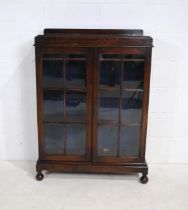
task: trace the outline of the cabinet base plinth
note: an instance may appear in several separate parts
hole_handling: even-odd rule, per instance
[[[148,167],[146,162],[142,163],[131,163],[120,165],[109,165],[97,163],[85,162],[87,163],[65,162],[45,161],[38,161],[36,166],[37,174],[37,180],[42,180],[43,176],[42,171],[45,170],[51,172],[60,172],[79,173],[100,173],[119,174],[126,174],[137,173],[141,173],[144,175],[140,178],[140,182],[144,184],[148,182],[147,173],[148,175]]]

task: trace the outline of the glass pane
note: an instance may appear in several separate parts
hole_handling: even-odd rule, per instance
[[[101,88],[112,87],[119,87],[120,85],[120,74],[121,64],[120,60],[119,61],[115,61],[118,59],[116,57],[111,57],[113,58],[105,58],[103,62],[102,60],[100,63],[100,67],[99,82],[101,84],[99,84]]]
[[[115,156],[117,155],[118,143],[118,127],[116,126],[109,126],[99,125],[98,130],[98,155],[101,156]]]
[[[63,55],[66,59],[70,59],[71,61],[71,59],[80,60],[86,60],[86,58],[84,54],[65,54],[67,55]]]
[[[135,59],[144,60],[145,59],[145,55],[141,54],[125,54],[124,56],[123,54],[123,59]]]
[[[64,95],[62,91],[44,91],[43,97],[44,99],[44,120],[49,121],[60,121],[64,119],[63,113],[64,111]]]
[[[66,94],[66,116],[67,120],[72,121],[85,121],[86,119],[86,94],[85,92],[75,91],[67,91]]]
[[[139,154],[140,136],[140,125],[138,126],[130,125],[126,125],[128,126],[121,126],[120,129],[120,137],[119,154],[121,156],[133,156],[137,157]]]
[[[66,149],[66,153],[70,155],[83,155],[85,154],[86,140],[86,131],[85,126],[76,125],[72,125],[70,126],[66,126],[67,130],[67,134]]]
[[[63,66],[63,62],[60,60],[43,60],[43,85],[44,87],[48,87],[53,86],[51,87],[63,86],[63,77],[64,73]]]
[[[59,124],[44,124],[44,128],[45,132],[44,131],[45,145],[45,152],[48,154],[64,154],[64,126]]]
[[[62,60],[62,55],[64,54],[60,53],[46,53],[48,54],[44,54],[43,57],[44,60]]]
[[[100,60],[104,60],[113,59],[119,60],[118,59],[120,60],[121,58],[121,54],[100,54]]]
[[[116,89],[112,89],[114,90],[104,91],[106,90],[101,90],[100,89],[99,98],[98,117],[99,121],[103,123],[108,122],[118,122],[119,118],[119,104],[120,90]]]
[[[123,74],[122,83],[122,88],[131,89],[143,89],[144,77],[144,62],[134,62],[130,61],[132,62],[124,62]]]
[[[142,112],[143,96],[143,92],[141,91],[122,91],[121,109],[121,123],[134,124],[140,124],[141,122],[142,116]]]
[[[84,61],[69,61],[67,62],[66,63],[66,87],[71,88],[79,87],[80,88],[85,88],[86,86],[86,79],[87,81],[86,72],[86,62]]]

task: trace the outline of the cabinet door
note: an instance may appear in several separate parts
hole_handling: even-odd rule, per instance
[[[85,161],[91,159],[91,119],[92,108],[91,104],[92,96],[92,90],[91,55],[88,49],[82,49],[78,48],[74,49],[68,48],[60,48],[52,49],[45,48],[37,53],[38,65],[37,69],[38,111],[39,137],[40,144],[39,149],[41,159],[52,160],[77,161]]]
[[[99,162],[136,162],[143,161],[145,149],[145,139],[146,123],[143,116],[145,115],[145,120],[147,113],[148,81],[146,82],[147,71],[146,64],[146,54],[144,49],[128,49],[100,49],[96,55],[97,63],[95,67],[96,71],[94,79],[95,92],[94,93],[94,107],[93,128],[94,126],[93,138],[94,142],[93,147],[93,160]],[[144,105],[146,109],[144,110]]]

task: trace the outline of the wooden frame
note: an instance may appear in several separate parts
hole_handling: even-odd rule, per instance
[[[144,101],[143,110],[141,134],[140,153],[139,157],[118,157],[120,158],[114,157],[98,157],[97,154],[97,121],[98,123],[97,115],[93,115],[93,130],[94,128],[93,137],[93,142],[94,146],[93,147],[93,161],[96,162],[110,162],[114,164],[119,163],[139,163],[144,161],[145,159],[145,146],[146,130],[145,126],[148,123],[144,121],[147,119],[148,102],[147,100],[149,96],[149,80],[148,80],[150,73],[150,65],[148,69],[147,59],[145,62],[145,76],[144,83],[145,81],[144,92]],[[95,64],[94,68],[96,73],[94,75],[94,82],[93,86],[95,91],[93,99],[94,99],[94,107],[97,107],[98,93],[98,85],[99,81],[98,75],[99,63],[98,58],[97,56],[102,53],[113,54],[117,53],[122,54],[128,54],[137,55],[142,54],[146,56],[147,50],[138,48],[125,48],[121,49],[117,48],[102,48],[95,51]]]
[[[140,179],[142,183],[147,183],[148,179],[147,177],[148,169],[145,159],[146,138],[148,113],[149,91],[151,60],[152,38],[143,36],[143,30],[122,30],[78,29],[44,29],[44,35],[40,35],[35,38],[36,68],[37,96],[38,127],[39,149],[39,157],[36,168],[37,170],[37,179],[42,181],[43,177],[42,170],[69,172],[86,172],[109,173],[142,173],[143,175]],[[98,90],[98,80],[99,62],[98,57],[100,53],[115,54],[119,54],[128,53],[134,55],[145,54],[144,95],[142,116],[141,131],[140,152],[138,157],[99,157],[97,154],[97,115],[95,114],[97,110]],[[43,109],[43,98],[42,75],[42,56],[46,53],[59,53],[83,53],[86,55],[87,69],[88,72],[87,77],[87,126],[86,155],[82,156],[60,155],[53,155],[45,154],[44,147]]]
[[[39,159],[44,160],[54,160],[71,161],[69,160],[76,161],[83,161],[87,160],[87,161],[91,160],[91,131],[90,127],[93,125],[91,125],[92,102],[92,97],[89,96],[92,94],[92,68],[91,63],[92,65],[92,60],[91,53],[89,53],[90,50],[86,48],[63,48],[55,49],[43,48],[35,53],[39,56],[36,57],[37,71],[37,85],[38,117],[38,122],[39,130],[38,134],[39,140]],[[42,121],[43,115],[43,96],[42,94],[44,89],[42,86],[42,56],[46,53],[55,53],[62,52],[66,54],[72,54],[76,53],[81,54],[85,54],[86,56],[87,72],[87,78],[88,84],[86,92],[87,94],[87,105],[86,110],[87,114],[86,137],[86,155],[84,156],[74,156],[68,155],[70,156],[62,155],[51,155],[45,154],[44,147],[44,136],[43,119]],[[54,123],[61,124],[60,122],[52,122]],[[54,88],[56,90],[60,90],[60,88]],[[47,90],[53,90],[53,88],[50,88]]]

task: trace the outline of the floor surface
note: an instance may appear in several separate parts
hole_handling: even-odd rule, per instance
[[[149,183],[145,185],[138,183],[138,175],[107,175],[85,174],[46,173],[44,180],[40,182],[35,180],[35,162],[14,162],[0,161],[0,210],[85,210],[166,210],[188,210],[188,165],[161,165],[155,164],[149,165]]]

